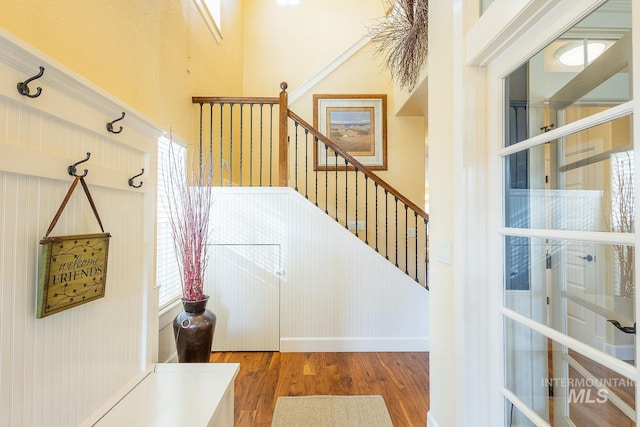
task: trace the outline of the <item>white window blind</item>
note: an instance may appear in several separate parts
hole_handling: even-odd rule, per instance
[[[172,236],[167,205],[168,201],[166,188],[169,157],[169,151],[172,147],[173,153],[184,167],[186,151],[184,147],[174,143],[167,138],[161,137],[158,142],[158,160],[159,168],[158,175],[157,242],[156,254],[157,258],[156,271],[156,278],[159,289],[159,304],[161,309],[180,297],[182,293],[180,276],[175,255],[174,241]]]

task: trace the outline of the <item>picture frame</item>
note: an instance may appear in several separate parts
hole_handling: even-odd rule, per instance
[[[371,170],[387,170],[386,111],[386,94],[356,95],[324,94],[313,94],[313,105],[314,127],[351,155],[364,166]],[[336,156],[334,150],[326,149],[324,144],[314,140],[314,170],[353,170],[353,166],[346,166],[342,157]]]

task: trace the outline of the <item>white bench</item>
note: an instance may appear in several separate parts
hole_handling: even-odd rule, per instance
[[[155,365],[155,369],[139,383],[94,425],[101,427],[120,427],[125,426],[148,427],[173,427],[177,426],[204,427],[234,427],[234,382],[239,370],[239,364],[235,363],[160,363]]]

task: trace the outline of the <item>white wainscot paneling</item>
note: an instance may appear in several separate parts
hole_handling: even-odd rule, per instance
[[[427,291],[291,188],[215,188],[212,243],[230,245],[280,245],[279,300],[280,322],[280,352],[308,351],[429,351],[429,327],[428,323],[429,295]],[[225,286],[234,287],[234,283],[214,284],[208,286]]]
[[[159,325],[158,359],[161,363],[174,362],[178,362],[173,327],[173,321],[178,314],[182,311],[183,306],[180,300],[178,300],[171,304],[170,304],[160,312]]]
[[[138,372],[142,359],[142,326],[144,284],[142,264],[132,254],[142,254],[144,242],[140,217],[125,218],[126,212],[119,207],[126,207],[134,212],[144,212],[143,196],[92,186],[91,191],[105,227],[113,236],[110,243],[105,298],[41,319],[35,319],[38,244],[70,183],[0,172],[0,198],[3,209],[0,215],[0,258],[2,289],[0,301],[2,317],[0,335],[2,344],[0,393],[3,413],[12,416],[9,425],[75,425]],[[52,235],[65,235],[100,231],[97,223],[80,192],[72,197]]]
[[[157,343],[157,298],[153,290],[153,263],[155,200],[156,136],[130,124],[122,135],[116,136],[105,132],[106,119],[113,109],[129,110],[58,64],[37,52],[23,51],[23,44],[16,45],[0,30],[0,74],[11,76],[0,84],[0,408],[2,426],[74,426],[82,423],[119,395],[144,372],[155,354],[149,343]],[[91,159],[79,168],[89,170],[86,179],[106,232],[111,232],[105,297],[41,319],[35,317],[39,244],[73,180],[67,173],[67,166],[85,157],[87,151],[92,153]],[[100,232],[100,228],[79,185],[50,235],[68,235]],[[41,62],[46,65],[45,78],[37,83],[44,88],[41,97],[33,99],[19,96],[16,90],[17,77]],[[145,167],[145,187],[135,190],[127,185],[127,179]]]
[[[205,291],[210,298],[208,306],[217,316],[215,335],[212,348],[215,351],[278,351],[280,334],[280,292],[279,288],[280,266],[280,246],[273,244],[240,244],[228,245],[209,245],[211,258],[207,272]]]

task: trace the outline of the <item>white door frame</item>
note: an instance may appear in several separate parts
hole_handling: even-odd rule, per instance
[[[493,302],[495,315],[489,315],[489,327],[502,332],[504,317],[499,313],[508,314],[502,309],[503,253],[502,236],[514,231],[502,228],[503,184],[503,159],[500,155],[502,144],[503,114],[502,79],[537,51],[603,2],[596,0],[586,0],[578,2],[557,2],[553,10],[542,19],[529,23],[523,31],[519,32],[522,36],[507,48],[496,47],[494,51],[484,53],[484,57],[474,58],[474,62],[481,63],[487,61],[486,83],[487,93],[486,105],[487,153],[486,171],[487,193],[487,217],[486,228],[488,239],[487,265],[486,276],[487,290]],[[522,319],[517,319],[555,340],[584,353],[600,363],[602,358],[588,347],[558,332]],[[555,234],[558,239],[579,239],[594,240],[605,243],[615,240],[614,236],[567,232],[541,233],[531,230],[523,230],[522,235],[533,237],[544,237]],[[501,425],[505,408],[504,399],[496,396],[487,403],[493,408],[499,408],[500,418],[493,419],[494,425]],[[619,373],[633,376],[638,379],[637,369],[623,366],[623,362],[610,364],[604,362]],[[486,359],[494,372],[504,372],[504,356]],[[633,14],[635,46],[638,46],[640,14],[636,5]],[[503,349],[502,334],[491,335],[487,346]],[[640,129],[640,114],[634,114],[634,129]],[[640,88],[638,73],[634,77],[634,88]],[[635,244],[638,238],[630,235],[627,243]],[[634,54],[634,68],[638,69],[638,54]],[[617,110],[629,110],[630,105],[625,105]],[[636,177],[640,169],[636,158]],[[613,116],[621,111],[609,111]],[[636,299],[636,312],[638,312],[638,299]],[[639,192],[636,185],[636,201]],[[470,213],[468,221],[473,221],[470,217],[475,214]],[[608,120],[604,114],[602,120]],[[636,266],[640,265],[636,257]]]

